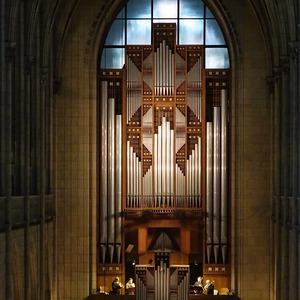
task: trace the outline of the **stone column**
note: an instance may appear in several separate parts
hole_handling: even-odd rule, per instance
[[[5,145],[5,105],[4,100],[6,96],[5,93],[5,78],[6,74],[5,59],[5,1],[0,1],[0,91],[0,95],[1,99],[3,99],[0,103],[0,141],[1,145]],[[4,169],[5,161],[5,154],[4,147],[0,147],[0,196],[4,196],[5,188],[5,176]]]
[[[39,109],[40,111],[40,121],[39,125],[40,141],[40,145],[39,149],[40,153],[40,157],[39,168],[40,168],[39,189],[41,203],[40,206],[40,244],[40,300],[45,300],[45,275],[47,271],[46,268],[46,246],[45,248],[46,241],[45,226],[46,218],[45,214],[46,200],[46,173],[46,164],[45,160],[46,142],[45,138],[46,134],[46,105],[45,106],[46,99],[47,81],[49,72],[48,68],[42,68],[40,75],[41,82],[40,105]]]
[[[298,279],[299,275],[298,265],[299,261],[298,254],[298,232],[297,228],[298,222],[298,207],[297,198],[299,195],[299,160],[300,162],[299,153],[300,149],[299,145],[300,141],[299,136],[299,132],[300,128],[299,123],[300,108],[299,101],[299,79],[298,74],[299,68],[298,57],[299,47],[298,43],[294,42],[289,44],[289,55],[290,59],[289,63],[290,67],[289,69],[290,73],[289,87],[290,91],[290,121],[291,119],[290,130],[291,134],[290,141],[291,146],[290,159],[292,168],[291,173],[292,181],[291,179],[292,187],[292,191],[290,200],[291,202],[291,209],[292,213],[291,217],[290,242],[290,273],[289,271],[290,277],[289,283],[290,289],[290,299],[295,300],[299,299]]]
[[[25,284],[25,292],[24,296],[25,300],[31,300],[30,283],[30,186],[31,182],[30,161],[30,128],[31,112],[30,108],[31,94],[31,76],[33,61],[33,57],[26,57],[25,62],[25,72],[24,103],[24,110],[25,118],[24,122],[25,142],[24,152],[25,158],[25,170],[24,174],[25,180],[25,243],[24,247],[25,265],[24,273],[25,279],[24,286]]]
[[[289,57],[283,56],[281,59],[281,85],[279,110],[281,114],[280,131],[281,136],[280,141],[280,182],[281,210],[278,222],[280,222],[280,246],[279,254],[280,272],[278,272],[280,288],[280,295],[279,299],[283,300],[287,298],[287,294],[289,290],[289,261],[288,257],[289,253],[289,240],[288,217],[288,197],[290,194],[290,187],[289,183],[290,177],[289,150],[289,122],[290,124],[289,115],[289,90],[288,86],[289,80]]]
[[[12,166],[11,162],[12,140],[12,71],[14,63],[15,57],[15,48],[16,44],[13,42],[8,42],[6,45],[6,51],[5,55],[6,59],[6,79],[5,84],[6,88],[6,92],[2,100],[5,104],[4,103],[5,119],[4,136],[5,158],[5,185],[6,207],[6,217],[5,219],[6,227],[6,287],[5,285],[6,300],[11,300],[13,296],[12,266]]]
[[[268,78],[269,92],[272,96],[273,93],[274,104],[273,123],[274,124],[273,133],[274,156],[273,158],[274,162],[273,191],[274,195],[273,200],[274,226],[273,238],[274,258],[274,285],[273,289],[275,289],[276,299],[280,299],[281,291],[280,277],[281,271],[281,221],[280,223],[281,205],[282,200],[281,197],[281,163],[280,159],[281,139],[281,134],[280,130],[281,126],[281,100],[282,102],[281,93],[281,68],[274,68],[272,77]]]

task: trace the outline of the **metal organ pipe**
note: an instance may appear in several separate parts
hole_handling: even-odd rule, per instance
[[[166,146],[166,157],[165,172],[166,190],[166,205],[169,206],[170,206],[170,199],[171,189],[170,191],[171,185],[170,179],[171,175],[170,173],[171,159],[170,161],[171,157],[171,139],[170,122],[166,122],[166,138],[165,142]]]
[[[100,235],[101,255],[102,263],[106,262],[105,261],[105,257],[107,248],[107,160],[107,102],[107,81],[102,81],[101,84],[101,151],[102,155],[101,172],[100,190],[101,195],[100,204],[100,224],[103,224],[100,228]]]
[[[213,213],[214,217],[213,232],[213,239],[215,259],[215,263],[217,263],[218,254],[220,242],[220,187],[221,183],[220,178],[221,173],[220,170],[220,164],[221,160],[220,153],[220,107],[214,107],[214,153],[214,160],[213,165],[214,169],[213,182]]]
[[[228,239],[227,240],[228,222],[228,207],[227,184],[227,91],[223,89],[221,91],[221,160],[222,158],[221,165],[221,234],[222,254],[222,258],[224,265],[226,262],[226,255]]]
[[[149,169],[143,177],[143,186],[144,192],[143,190],[144,200],[144,206],[148,207],[152,206],[151,205],[152,196],[151,198],[152,192],[152,171],[153,169],[151,165],[149,168]]]
[[[201,201],[201,196],[202,192],[201,185],[201,176],[202,172],[201,155],[202,154],[201,147],[201,139],[202,138],[198,137],[198,149],[197,147],[198,153],[198,160],[197,165],[199,168],[198,173],[197,171],[198,177],[197,181],[198,191],[198,205],[200,208],[202,204]]]
[[[113,261],[114,248],[115,240],[115,224],[114,220],[115,214],[115,164],[114,166],[115,160],[115,142],[114,138],[115,134],[115,98],[109,98],[108,101],[108,160],[108,197],[107,201],[108,213],[108,241],[110,260],[111,264]]]
[[[174,55],[168,45],[166,45],[166,41],[164,40],[160,44],[156,51],[154,55],[155,69],[155,85],[154,89],[156,95],[162,95],[160,96],[168,95],[172,95],[174,92]]]
[[[174,204],[174,198],[173,200],[174,192],[174,163],[175,165],[174,156],[175,148],[174,143],[175,139],[174,130],[171,130],[170,139],[171,137],[170,148],[171,146],[170,153],[171,153],[170,158],[170,196],[171,202],[170,204],[173,208]]]
[[[127,141],[127,199],[126,204],[127,202],[127,207],[140,207],[141,203],[141,187],[142,165],[139,158],[134,151],[134,148],[130,146],[130,141]]]
[[[162,192],[161,183],[162,185],[161,179],[162,163],[161,142],[162,128],[160,125],[158,128],[158,138],[157,143],[158,141],[157,148],[157,188],[158,202],[158,206],[162,205],[161,204],[161,194],[162,196],[161,190]]]
[[[116,166],[115,178],[116,180],[116,195],[115,199],[116,199],[115,207],[116,233],[116,243],[117,259],[118,263],[120,263],[121,255],[121,245],[122,241],[121,228],[121,222],[122,200],[122,116],[117,114],[116,119],[116,143],[115,141],[116,147],[115,149],[116,153],[116,160],[115,158]]]
[[[158,191],[157,193],[158,180],[157,176],[158,172],[158,152],[157,148],[158,144],[158,134],[154,134],[154,169],[154,204],[156,208],[158,205]]]
[[[187,192],[188,206],[191,207],[200,207],[201,205],[201,139],[199,136],[195,145],[195,149],[193,149],[191,155],[190,153],[189,158],[187,161]]]
[[[206,125],[207,127],[207,137],[206,145],[207,143],[206,160],[206,170],[206,207],[207,213],[206,224],[206,239],[207,255],[208,263],[211,263],[211,250],[212,246],[213,228],[213,123],[208,121]]]
[[[162,159],[161,164],[161,183],[162,181],[161,189],[162,201],[161,205],[165,206],[163,205],[165,205],[166,198],[165,200],[166,192],[166,166],[167,162],[166,139],[166,120],[163,116],[162,120],[161,133],[161,155]]]
[[[126,205],[127,207],[131,207],[131,179],[132,181],[131,174],[131,163],[130,146],[130,142],[131,141],[127,140],[127,152],[126,150],[127,156],[127,179],[126,177],[127,183],[127,197]]]
[[[157,134],[154,134],[154,184],[155,206],[169,206],[173,205],[173,200],[171,196],[175,195],[174,194],[174,159],[175,143],[174,130],[170,130],[170,122],[167,121],[166,117],[162,117],[162,124],[158,126],[158,130]]]

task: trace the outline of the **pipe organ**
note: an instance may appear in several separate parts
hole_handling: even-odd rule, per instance
[[[203,257],[203,274],[228,277],[226,281],[230,282],[229,228],[228,149],[228,120],[229,70],[204,70],[205,52],[202,45],[176,45],[176,25],[168,24],[153,24],[153,44],[129,46],[125,49],[125,64],[123,70],[99,70],[99,133],[99,251],[99,262],[103,271],[110,264],[120,265],[120,274],[125,276],[126,238],[134,239],[126,225],[129,220],[136,219],[135,229],[138,233],[142,222],[146,223],[143,234],[135,233],[136,253],[143,261],[139,246],[140,240],[150,226],[158,226],[143,216],[151,216],[159,219],[162,227],[166,226],[166,219],[170,227],[175,226],[176,220],[183,218],[195,220],[201,240],[196,247],[190,232],[195,232],[191,220],[188,236],[189,253],[181,253],[182,261],[189,263],[188,255],[200,253]],[[149,290],[153,289],[152,300],[169,299],[172,284],[169,266],[163,264],[148,274],[147,263],[142,262],[136,273],[138,299],[147,299]],[[176,293],[182,295],[177,299],[187,299],[187,291],[190,283],[188,275],[184,272]],[[166,270],[162,275],[160,269]]]

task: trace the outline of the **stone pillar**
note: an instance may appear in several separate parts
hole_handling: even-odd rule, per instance
[[[45,285],[46,263],[46,256],[45,254],[46,250],[45,243],[46,245],[45,224],[46,220],[45,216],[46,198],[46,173],[46,164],[45,160],[46,142],[45,138],[46,134],[46,105],[46,95],[48,74],[49,72],[48,68],[42,68],[40,75],[41,90],[40,95],[40,108],[39,106],[40,114],[39,132],[40,134],[40,145],[39,149],[40,153],[40,157],[39,168],[40,168],[39,189],[41,203],[40,206],[40,216],[41,220],[40,227],[40,300],[45,300]]]
[[[25,170],[24,174],[25,178],[25,243],[24,248],[25,264],[24,268],[25,283],[24,281],[25,288],[25,292],[24,296],[25,300],[30,300],[31,296],[30,287],[31,289],[30,280],[30,180],[31,176],[30,167],[30,128],[31,112],[30,108],[31,94],[31,76],[33,61],[33,57],[26,57],[25,62],[25,81],[24,94],[24,110],[25,118],[24,122],[25,142],[25,147],[24,151],[25,159]]]
[[[5,145],[5,105],[4,100],[6,96],[5,93],[5,78],[6,74],[5,59],[5,1],[0,1],[0,91],[0,95],[1,99],[3,99],[0,103],[0,141],[1,145]],[[0,147],[0,196],[4,196],[5,186],[5,175],[4,171],[5,161],[5,154],[4,147]]]
[[[273,94],[274,104],[273,122],[274,126],[273,130],[274,160],[274,170],[273,183],[274,191],[273,189],[274,196],[273,200],[274,216],[274,232],[273,236],[274,254],[274,288],[276,296],[276,299],[280,300],[281,290],[280,278],[281,270],[281,225],[280,221],[281,215],[281,204],[282,200],[280,196],[281,194],[281,163],[280,159],[281,139],[281,134],[280,130],[281,126],[281,100],[282,102],[281,93],[281,68],[274,68],[272,77],[268,78],[269,90],[270,94]]]
[[[290,277],[289,283],[290,289],[290,299],[295,300],[299,299],[298,279],[299,275],[298,265],[299,261],[298,254],[298,231],[297,227],[298,223],[298,207],[297,198],[299,195],[299,160],[300,162],[299,153],[300,149],[299,144],[300,143],[299,134],[300,129],[299,122],[300,109],[299,100],[299,65],[298,58],[299,47],[298,43],[289,43],[289,55],[290,59],[289,64],[290,65],[289,72],[290,78],[289,82],[290,96],[290,118],[291,122],[290,127],[291,136],[290,141],[291,147],[290,157],[292,169],[291,171],[292,183],[292,189],[290,201],[291,201],[291,212],[290,247],[290,273],[289,271]]]
[[[16,46],[14,42],[10,42],[6,44],[6,51],[5,55],[6,59],[6,79],[5,84],[6,88],[6,92],[2,101],[6,104],[4,105],[5,117],[4,137],[5,157],[5,186],[6,208],[6,218],[5,220],[6,226],[6,284],[5,288],[6,292],[6,300],[10,300],[13,299],[13,292],[12,269],[12,166],[11,162],[12,140],[12,71],[14,63],[15,57],[15,46]]]

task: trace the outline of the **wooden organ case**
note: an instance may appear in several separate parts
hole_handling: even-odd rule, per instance
[[[188,300],[189,287],[200,275],[215,281],[215,287],[230,287],[230,233],[228,174],[228,94],[230,75],[229,69],[204,69],[204,47],[199,45],[176,45],[176,25],[168,23],[153,24],[153,45],[137,45],[127,46],[124,69],[101,69],[98,76],[99,96],[99,172],[98,263],[98,285],[109,291],[113,277],[119,276],[124,283],[130,277],[134,278],[138,299],[169,300]]]

